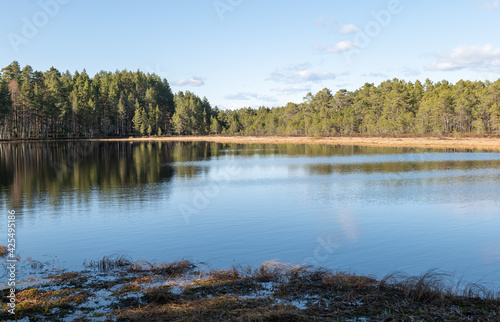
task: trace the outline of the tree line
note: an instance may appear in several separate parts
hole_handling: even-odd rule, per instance
[[[53,67],[45,72],[34,71],[30,65],[21,69],[16,61],[1,70],[0,89],[0,138],[34,138],[119,136],[135,134],[160,134],[169,130],[171,118],[174,112],[174,97],[167,81],[155,75],[124,71],[112,73],[100,72],[92,78],[83,70],[80,74],[77,70],[73,75],[68,72],[62,73]]]
[[[367,83],[355,91],[340,90],[334,94],[327,87],[315,94],[308,93],[301,103],[289,103],[285,106],[272,108],[264,107],[233,110],[213,108],[206,98],[202,98],[189,91],[173,93],[167,80],[154,74],[126,71],[106,72],[102,71],[91,77],[86,72],[62,73],[53,67],[44,72],[36,71],[29,65],[23,68],[15,61],[0,71],[0,139],[23,138],[106,137],[140,135],[195,135],[218,134],[261,135],[284,134],[288,135],[385,134],[431,134],[438,135],[454,133],[500,133],[500,79],[494,82],[461,80],[455,84],[445,81],[434,83],[428,79],[423,83],[417,80],[413,83],[398,79],[388,80],[377,86]]]

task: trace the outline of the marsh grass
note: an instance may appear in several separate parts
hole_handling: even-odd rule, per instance
[[[392,135],[382,134],[378,135],[352,134],[348,136],[328,136],[326,137],[317,135],[313,136],[282,136],[278,135],[264,136],[226,136],[222,135],[216,136],[186,136],[164,137],[143,137],[128,139],[102,139],[97,141],[122,141],[139,142],[143,141],[154,142],[180,141],[193,142],[198,142],[202,141],[207,142],[246,144],[319,144],[334,145],[390,147],[418,147],[422,148],[455,149],[473,149],[500,150],[500,135],[490,135],[487,137],[480,136],[469,133],[467,134],[461,134],[461,138],[456,138],[440,136],[429,137],[426,135],[417,135],[413,134],[405,135]]]
[[[64,314],[74,314],[77,305],[87,305],[83,303],[96,292],[107,292],[106,299],[108,303],[100,307],[107,319],[121,321],[214,321],[218,320],[241,321],[312,321],[353,320],[375,321],[392,320],[401,321],[424,320],[491,321],[500,320],[500,295],[480,285],[455,282],[450,274],[433,270],[419,276],[409,276],[399,273],[390,274],[381,279],[337,271],[301,266],[293,266],[273,261],[267,262],[256,268],[237,266],[222,270],[195,271],[196,265],[186,260],[160,264],[141,261],[131,263],[129,258],[116,257],[88,263],[86,267],[97,268],[101,273],[89,271],[78,273],[66,273],[51,277],[49,289],[31,288],[20,291],[18,311],[21,317],[26,316],[33,320],[65,316]],[[89,306],[83,314],[90,320],[97,312]],[[55,290],[50,288],[59,283],[60,288]],[[1,300],[5,303],[5,293]],[[85,284],[85,280],[93,281]]]
[[[132,272],[141,272],[148,271],[156,275],[167,275],[172,276],[184,274],[194,269],[197,266],[186,260],[181,260],[181,261],[166,263],[152,263],[145,261],[140,261],[130,264],[129,271]]]
[[[42,262],[34,259],[29,256],[30,257],[27,257],[25,261],[28,263],[29,263],[30,268],[34,270],[39,270],[43,269],[46,265]]]
[[[17,293],[17,300],[16,311],[21,312],[18,317],[27,316],[35,316],[42,315],[46,317],[46,319],[55,319],[75,309],[77,305],[85,302],[91,294],[88,292],[75,289],[67,289],[48,291],[44,291],[34,288],[30,288]]]
[[[158,287],[154,287],[147,290],[143,297],[144,301],[149,304],[165,304],[179,300],[180,296],[171,292],[172,286],[160,286]]]
[[[7,256],[9,252],[8,251],[8,247],[4,245],[0,245],[0,258],[6,257]]]
[[[132,265],[132,260],[128,257],[124,255],[113,254],[105,256],[100,260],[95,260],[97,261],[92,260],[89,262],[84,261],[83,266],[86,268],[92,268],[97,269],[102,272],[105,272],[117,268],[121,268]]]

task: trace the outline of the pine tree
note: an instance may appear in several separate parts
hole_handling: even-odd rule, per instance
[[[210,121],[210,133],[216,135],[221,133],[221,126],[219,122],[215,116],[211,116]]]

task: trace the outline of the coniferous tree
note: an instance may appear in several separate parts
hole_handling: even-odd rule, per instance
[[[167,81],[154,74],[145,74],[141,72],[117,71],[113,73],[101,71],[91,78],[85,70],[72,74],[68,72],[61,73],[53,67],[44,72],[35,71],[30,65],[22,67],[15,61],[0,71],[0,138],[41,138],[146,135],[159,135],[175,133],[181,135],[225,134],[268,135],[278,134],[299,135],[324,135],[362,133],[373,134],[394,134],[425,133],[439,135],[454,133],[500,133],[500,82],[460,81],[454,84],[444,81],[435,84],[431,80],[408,82],[396,79],[384,81],[377,86],[367,83],[356,91],[339,90],[334,94],[326,88],[314,94],[308,92],[301,103],[290,103],[282,107],[243,108],[238,110],[221,110],[212,107],[206,96],[202,99],[190,91],[173,94]]]

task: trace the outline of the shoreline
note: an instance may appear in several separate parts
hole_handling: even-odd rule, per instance
[[[309,321],[354,320],[372,321],[418,319],[473,320],[488,320],[500,316],[500,292],[492,291],[474,283],[462,285],[445,272],[431,270],[419,276],[409,276],[399,273],[393,273],[381,278],[306,266],[297,266],[271,261],[256,267],[233,266],[232,268],[215,270],[208,267],[206,263],[187,261],[163,262],[133,261],[125,256],[113,255],[94,261],[84,262],[82,271],[72,271],[46,272],[42,264],[32,260],[26,264],[46,273],[41,275],[35,273],[16,290],[16,316],[7,313],[6,293],[7,289],[1,290],[0,319],[7,321],[26,318],[37,320],[124,321],[188,321],[236,320],[240,321],[293,320]]]
[[[377,147],[395,147],[418,148],[443,149],[456,149],[500,151],[500,137],[464,137],[460,138],[450,137],[406,137],[402,136],[398,137],[366,136],[330,136],[326,137],[320,136],[243,136],[237,136],[208,135],[204,136],[189,136],[147,137],[111,138],[94,139],[80,138],[53,139],[0,141],[0,143],[41,142],[74,141],[109,142],[205,142],[224,143],[247,144],[299,144],[356,146]]]

